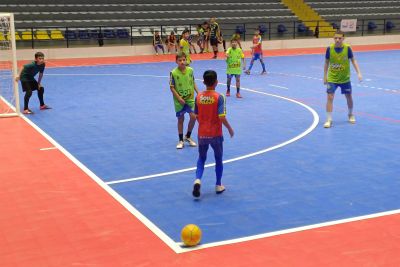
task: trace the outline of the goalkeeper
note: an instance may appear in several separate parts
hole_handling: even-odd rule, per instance
[[[15,79],[17,81],[21,80],[22,89],[25,93],[24,100],[24,107],[23,114],[34,114],[29,108],[29,102],[31,95],[32,97],[32,92],[37,90],[38,96],[40,103],[40,110],[50,109],[51,108],[44,103],[44,89],[42,85],[41,86],[41,81],[43,77],[43,73],[45,68],[44,54],[41,52],[36,52],[35,55],[35,59],[34,61],[23,66],[19,74]],[[35,77],[39,73],[38,79],[36,82]]]

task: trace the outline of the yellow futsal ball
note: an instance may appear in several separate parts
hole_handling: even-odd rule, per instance
[[[187,246],[195,246],[199,244],[201,240],[202,234],[201,230],[197,225],[193,224],[189,224],[184,227],[183,228],[181,232],[181,238],[183,243]]]

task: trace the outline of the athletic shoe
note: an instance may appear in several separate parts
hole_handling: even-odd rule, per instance
[[[217,56],[213,56],[212,59],[217,59]]]
[[[331,120],[327,120],[324,124],[324,128],[330,128],[332,125],[332,121]]]
[[[246,70],[245,73],[248,75],[250,75],[250,70]]]
[[[193,195],[193,197],[197,198],[201,197],[200,196],[201,180],[200,179],[196,179],[194,183],[192,195]]]
[[[178,149],[182,149],[184,146],[184,142],[183,141],[179,141],[176,147]]]
[[[227,91],[226,94],[227,97],[231,96],[230,95],[230,91]]]
[[[349,115],[348,117],[348,121],[353,124],[355,124],[356,120],[354,115]]]
[[[41,107],[40,105],[40,110],[53,109],[47,105],[42,105]]]
[[[29,109],[25,109],[23,112],[23,114],[34,114],[34,112]]]
[[[224,192],[225,191],[225,187],[222,185],[216,185],[215,189],[216,193],[216,194],[220,194]]]
[[[195,141],[189,137],[190,138],[185,137],[184,140],[185,141],[189,143],[189,146],[194,147],[198,146],[197,145]]]
[[[268,73],[266,71],[262,71],[261,74],[262,75],[266,75]]]
[[[236,97],[239,98],[243,98],[240,93],[236,93]]]

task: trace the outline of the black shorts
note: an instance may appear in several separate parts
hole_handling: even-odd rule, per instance
[[[36,80],[32,80],[34,81],[21,81],[22,88],[23,92],[29,91],[33,91],[38,90],[38,86],[39,86]]]
[[[217,38],[210,38],[210,44],[213,46],[218,46],[218,42],[219,43]]]

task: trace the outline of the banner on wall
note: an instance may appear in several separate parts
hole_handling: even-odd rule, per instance
[[[357,27],[357,19],[343,19],[342,21],[341,19],[341,23],[340,30],[343,32],[355,32]]]

